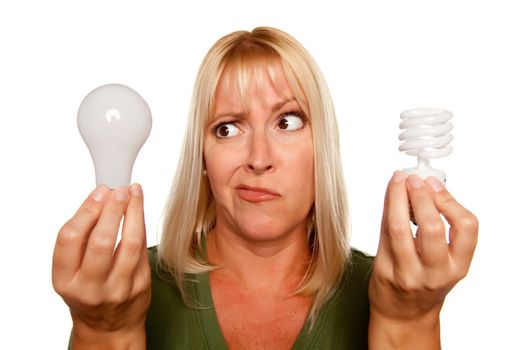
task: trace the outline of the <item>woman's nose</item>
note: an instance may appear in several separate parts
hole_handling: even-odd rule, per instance
[[[251,141],[249,145],[248,156],[246,163],[246,170],[251,173],[258,175],[264,174],[266,172],[270,172],[274,170],[274,162],[272,154],[271,143],[265,131],[261,130],[253,133],[251,139]]]

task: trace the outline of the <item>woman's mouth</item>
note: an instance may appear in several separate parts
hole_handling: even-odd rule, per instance
[[[241,185],[236,187],[236,191],[239,196],[243,199],[250,202],[259,202],[272,200],[281,197],[281,195],[275,192],[265,188],[257,187],[253,187],[245,185]]]

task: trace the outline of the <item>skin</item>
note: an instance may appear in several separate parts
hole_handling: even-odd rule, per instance
[[[313,150],[310,123],[282,113],[300,109],[296,102],[286,100],[290,93],[281,70],[276,70],[275,85],[267,77],[247,90],[248,105],[241,104],[226,74],[219,84],[213,121],[206,130],[204,155],[209,179],[217,204],[217,225],[208,235],[208,257],[211,263],[223,267],[210,274],[212,293],[221,329],[230,349],[256,348],[289,349],[303,326],[312,298],[292,294],[302,279],[309,257],[306,235],[307,216],[314,200],[313,169]],[[478,222],[475,216],[462,206],[433,177],[423,181],[416,176],[407,177],[396,171],[386,190],[379,245],[369,286],[370,307],[369,344],[370,349],[440,349],[439,314],[447,293],[467,274],[477,241]],[[73,322],[73,349],[145,349],[145,319],[150,300],[150,270],[147,258],[142,191],[139,184],[113,190],[101,185],[86,199],[75,214],[59,231],[53,257],[53,286],[69,306]],[[278,194],[273,200],[259,202],[245,201],[236,189],[240,184],[267,188]],[[235,122],[235,136],[227,139],[217,137],[212,128],[216,122]],[[409,222],[409,201],[412,206],[418,227],[414,238]],[[121,241],[116,244],[121,219],[124,218]],[[442,215],[449,224],[448,241]],[[280,123],[287,118],[288,125]]]
[[[204,153],[207,172],[217,207],[217,225],[208,235],[208,258],[212,263],[222,267],[210,274],[211,289],[221,330],[230,349],[289,349],[301,330],[311,304],[311,297],[291,296],[304,275],[309,257],[309,251],[306,239],[308,214],[314,202],[314,179],[313,146],[310,122],[291,113],[304,114],[295,100],[287,98],[291,92],[281,67],[276,66],[274,83],[267,75],[250,84],[246,92],[247,104],[243,104],[235,84],[235,75],[226,70],[217,86],[214,115],[206,131]],[[279,194],[270,200],[257,202],[246,200],[237,190],[239,185],[262,187]],[[219,130],[214,126],[223,123]]]

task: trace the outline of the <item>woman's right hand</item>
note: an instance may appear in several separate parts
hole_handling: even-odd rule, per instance
[[[89,348],[105,349],[128,348],[145,349],[145,319],[151,296],[150,282],[151,278],[146,246],[146,239],[143,206],[143,194],[140,185],[135,184],[129,187],[120,187],[112,191],[105,185],[100,186],[85,200],[76,213],[60,230],[58,234],[53,257],[52,278],[54,288],[69,306],[73,322],[72,344],[74,349]],[[121,240],[115,248],[119,228],[123,215],[124,219]]]

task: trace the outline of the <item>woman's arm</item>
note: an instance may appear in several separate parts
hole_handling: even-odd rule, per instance
[[[111,350],[123,349],[130,350],[141,350],[146,349],[146,341],[145,328],[143,324],[136,327],[136,329],[122,330],[110,332],[104,331],[98,331],[91,328],[82,326],[77,323],[73,328],[70,347],[74,350],[92,350],[90,349]]]
[[[453,286],[467,274],[477,242],[478,222],[475,216],[459,204],[437,180],[430,178],[423,182],[418,176],[406,177],[402,172],[396,172],[390,182],[386,192],[380,242],[369,287],[370,306],[369,345],[371,349],[440,349],[440,336],[439,315],[446,296]],[[410,227],[409,200],[411,204],[418,227],[414,238]],[[449,242],[447,242],[445,226],[441,214],[450,225]]]
[[[439,311],[437,315],[431,313],[420,319],[410,320],[393,320],[385,318],[381,315],[374,312],[370,313],[369,334],[369,349],[440,349],[440,334]]]

